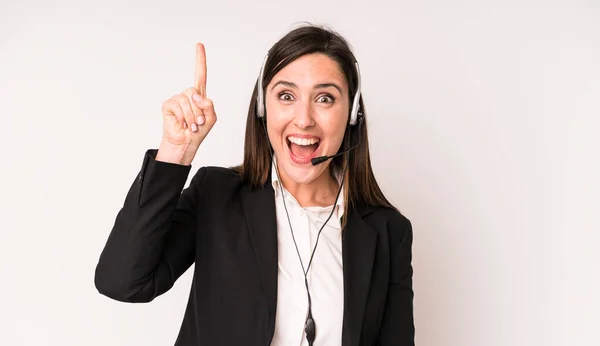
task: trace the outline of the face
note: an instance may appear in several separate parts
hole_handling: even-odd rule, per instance
[[[349,114],[348,84],[337,62],[322,54],[311,54],[300,57],[277,73],[266,88],[265,98],[267,118],[267,130],[277,159],[279,172],[294,183],[309,184],[329,171],[330,160],[315,166],[310,163],[311,158],[326,155],[332,155],[338,152],[343,139]]]

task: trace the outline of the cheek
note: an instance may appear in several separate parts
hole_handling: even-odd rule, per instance
[[[267,129],[271,140],[280,140],[284,130],[287,123],[287,117],[285,113],[278,109],[277,105],[270,102],[267,102],[266,108],[267,112]]]
[[[276,120],[271,120],[267,121],[267,129],[269,136],[269,138],[275,150],[277,150],[281,147],[283,131],[284,125],[283,127],[281,123],[279,123],[278,124]]]
[[[327,136],[328,137],[336,142],[341,142],[343,138],[346,131],[347,119],[342,116],[337,116],[335,117],[329,117],[329,120],[323,123],[322,127]]]

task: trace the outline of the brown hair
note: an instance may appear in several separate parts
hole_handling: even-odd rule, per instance
[[[263,81],[264,89],[279,71],[294,60],[304,55],[314,53],[321,53],[336,61],[344,74],[349,87],[349,98],[351,103],[356,92],[358,78],[355,66],[355,58],[347,42],[342,36],[330,29],[313,25],[305,25],[291,31],[274,44],[269,53],[264,70]],[[360,143],[357,148],[345,154],[332,159],[329,168],[336,172],[342,172],[347,161],[349,165],[344,180],[345,211],[342,221],[343,228],[349,210],[353,210],[359,203],[370,206],[381,206],[396,209],[385,197],[376,180],[370,163],[368,134],[366,121],[367,116],[361,95],[360,100],[360,108],[364,119],[362,125],[348,126],[341,146],[338,152],[356,143],[359,129],[360,129]],[[254,89],[248,110],[245,138],[244,160],[242,164],[234,168],[241,176],[244,182],[254,187],[261,187],[267,184],[271,167],[271,154],[267,134],[261,121],[268,121],[268,115],[264,118],[257,118],[257,82]]]

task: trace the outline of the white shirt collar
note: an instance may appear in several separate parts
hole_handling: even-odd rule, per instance
[[[275,196],[279,197],[280,192],[278,175],[276,171],[276,158],[273,154],[272,166],[271,177],[272,186],[275,191]],[[337,212],[340,218],[342,217],[344,209],[344,192],[342,188],[336,204],[337,208]],[[280,186],[283,188],[285,194],[291,198],[296,204],[297,202],[293,195],[286,190],[284,186]],[[342,176],[341,172],[336,174],[338,184],[341,184],[342,180]],[[328,209],[332,206],[322,207],[314,206],[316,207],[310,207],[306,208],[315,209]]]

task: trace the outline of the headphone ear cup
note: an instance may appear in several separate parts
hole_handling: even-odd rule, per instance
[[[353,126],[357,123],[360,110],[359,111],[360,106],[361,88],[361,80],[360,71],[359,67],[358,62],[355,62],[355,66],[357,75],[357,87],[356,92],[354,96],[351,114],[350,119],[350,125]]]
[[[256,100],[256,113],[258,118],[263,118],[265,115],[265,109],[264,94],[262,88],[262,83],[259,83],[258,88]]]
[[[261,90],[260,92],[259,90],[259,94],[257,98],[256,112],[258,118],[263,118],[265,113],[264,110],[264,103]]]
[[[259,75],[259,77],[257,83],[257,116],[260,118],[264,117],[265,113],[264,93],[263,82],[264,75],[264,71],[268,58],[269,55],[267,54],[264,59]]]

